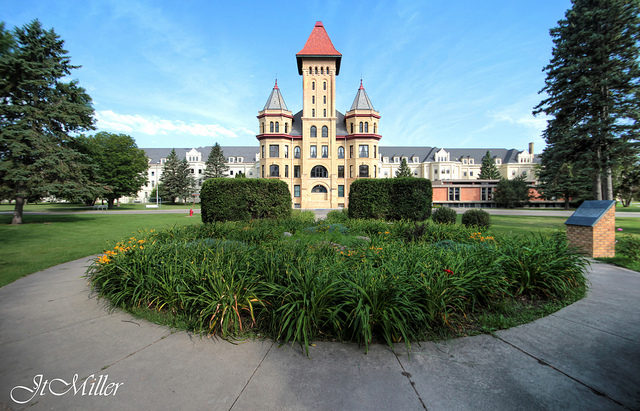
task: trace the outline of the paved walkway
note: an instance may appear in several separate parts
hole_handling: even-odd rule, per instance
[[[415,346],[409,356],[401,345],[395,354],[385,346],[375,344],[366,356],[355,344],[317,343],[308,359],[297,347],[281,346],[268,341],[251,341],[234,344],[175,331],[135,318],[118,310],[110,311],[90,294],[86,280],[81,277],[90,259],[85,258],[37,272],[0,289],[0,409],[102,409],[135,410],[146,409],[283,410],[318,409],[322,410],[385,409],[411,410],[492,409],[640,409],[640,273],[595,262],[589,275],[591,288],[586,298],[554,314],[524,326],[498,332],[496,336],[483,335]],[[64,382],[51,380],[58,378],[70,382],[77,373],[78,394],[53,395],[46,386],[32,394],[37,374],[50,381],[54,392],[64,392]],[[88,380],[84,397],[81,393],[81,383],[92,374],[98,381]],[[22,406],[10,400],[12,387],[23,386],[12,391],[16,399],[26,401]],[[93,389],[103,395],[88,395],[92,383],[100,388]],[[122,383],[113,395],[114,383]]]

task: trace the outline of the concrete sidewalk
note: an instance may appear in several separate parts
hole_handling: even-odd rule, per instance
[[[441,410],[463,409],[640,409],[640,273],[595,262],[589,275],[591,290],[586,298],[546,318],[490,336],[486,335],[415,345],[409,357],[401,345],[395,354],[383,345],[374,345],[368,354],[353,344],[317,343],[308,359],[297,347],[281,346],[268,341],[251,341],[234,344],[178,332],[137,319],[119,311],[110,312],[90,294],[86,280],[81,277],[89,260],[83,259],[47,269],[0,288],[0,409],[104,409],[133,410],[150,409],[291,410],[312,409],[331,410],[356,409]],[[86,394],[53,395],[47,386],[33,394],[37,374],[51,383],[53,392],[62,393],[75,374],[79,376],[77,387],[88,377]],[[29,401],[21,405],[9,398],[12,391],[16,400]],[[88,395],[92,383],[99,395]]]

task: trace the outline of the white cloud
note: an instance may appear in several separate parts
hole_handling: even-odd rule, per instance
[[[549,117],[545,115],[540,115],[535,117],[531,114],[526,114],[510,112],[510,109],[505,111],[491,114],[491,117],[498,122],[507,122],[507,123],[520,125],[535,130],[539,134],[543,132],[546,128]]]
[[[218,124],[185,123],[184,121],[163,119],[153,116],[147,117],[137,114],[119,114],[110,110],[96,111],[97,128],[125,133],[136,134],[140,133],[150,135],[167,135],[171,134],[203,137],[226,138],[238,138],[237,133]]]

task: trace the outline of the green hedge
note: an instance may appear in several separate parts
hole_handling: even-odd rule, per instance
[[[351,185],[349,195],[349,206],[348,210],[350,218],[368,218],[392,220],[398,220],[402,219],[420,221],[427,219],[431,215],[432,189],[430,180],[418,178],[393,178],[391,179],[361,179],[354,181]]]
[[[207,223],[217,221],[232,221],[265,218],[285,218],[291,216],[291,199],[290,192],[286,183],[282,181],[273,179],[231,179],[217,178],[204,181],[200,194],[202,222]]]
[[[461,221],[463,225],[468,226],[475,226],[483,228],[489,228],[490,224],[490,217],[489,213],[483,210],[477,209],[466,210],[462,216]]]

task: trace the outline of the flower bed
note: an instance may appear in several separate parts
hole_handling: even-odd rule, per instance
[[[298,342],[307,349],[313,339],[327,339],[358,342],[366,347],[374,341],[409,343],[431,337],[463,333],[484,328],[477,320],[493,313],[507,301],[573,301],[584,292],[586,260],[569,250],[564,236],[500,238],[458,225],[445,226],[429,222],[387,222],[375,220],[350,220],[336,225],[293,218],[288,220],[215,223],[140,234],[120,243],[97,259],[87,272],[94,289],[115,306],[134,311],[155,310],[194,331],[231,338],[260,333],[283,342]]]

